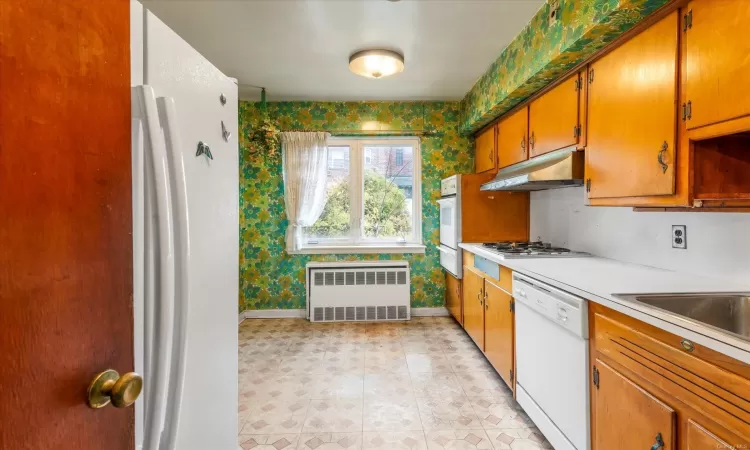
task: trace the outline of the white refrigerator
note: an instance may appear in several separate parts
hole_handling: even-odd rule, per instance
[[[136,406],[136,448],[147,450],[176,450],[237,449],[238,334],[237,330],[239,229],[238,218],[239,184],[238,137],[238,94],[236,81],[226,76],[137,1],[131,0],[132,147],[133,151],[134,337],[136,371],[144,375],[145,389]]]

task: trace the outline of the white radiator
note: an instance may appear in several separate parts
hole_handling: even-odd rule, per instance
[[[348,321],[377,321],[410,320],[410,274],[408,261],[375,261],[371,262],[337,262],[333,263],[311,262],[306,265],[307,315],[310,321],[317,322]]]

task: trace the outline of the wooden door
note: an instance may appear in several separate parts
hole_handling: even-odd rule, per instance
[[[529,137],[530,157],[536,156],[556,150],[576,145],[579,141],[579,98],[581,82],[579,74],[575,74],[531,103],[529,107]]]
[[[463,324],[461,293],[461,281],[446,271],[445,278],[446,276],[446,290],[445,297],[446,307],[451,314],[459,323]]]
[[[589,73],[588,139],[586,153],[586,174],[590,182],[589,198],[600,198],[669,195],[675,191],[675,165],[677,110],[678,13],[674,12],[593,64]]]
[[[477,135],[475,143],[475,172],[479,173],[496,170],[496,136],[497,130],[496,126],[488,128],[478,135]]]
[[[96,374],[110,368],[122,374],[133,369],[131,158],[129,1],[0,1],[0,220],[0,392],[0,449],[132,449],[134,445],[134,408],[117,409],[111,406],[95,410],[87,406],[87,387]]]
[[[484,278],[472,268],[464,266],[464,276],[463,280],[464,290],[464,311],[463,309],[464,328],[469,335],[480,349],[484,351]]]
[[[674,410],[599,359],[595,359],[595,367],[598,372],[598,388],[592,384],[594,438],[593,450],[618,450],[649,449],[659,442],[664,442],[660,450],[673,450],[675,446],[675,437],[676,415]]]
[[[512,309],[512,296],[489,280],[485,280],[485,355],[509,387],[513,390],[513,378],[512,374],[514,359],[514,313]]]
[[[498,137],[497,141],[498,167],[501,168],[524,161],[528,158],[528,127],[529,111],[528,107],[524,107],[516,112],[502,119],[498,124]]]
[[[686,101],[690,102],[690,112],[686,127],[690,129],[725,121],[750,114],[750,98],[747,94],[747,88],[750,84],[750,41],[747,34],[747,30],[750,23],[750,3],[746,0],[697,0],[690,3],[685,11],[687,25],[684,25],[686,44],[685,62],[686,66]]]

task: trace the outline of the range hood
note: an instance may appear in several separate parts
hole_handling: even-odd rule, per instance
[[[548,153],[514,165],[501,169],[493,180],[482,185],[480,191],[534,191],[584,185],[584,153],[573,148],[567,148]]]

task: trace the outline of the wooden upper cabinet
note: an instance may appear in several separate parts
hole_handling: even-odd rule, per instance
[[[509,387],[513,390],[513,378],[512,374],[514,359],[514,314],[512,310],[512,296],[489,280],[485,280],[485,354],[490,362]]]
[[[463,324],[461,294],[461,281],[446,271],[445,278],[446,276],[446,286],[445,299],[446,307],[451,314],[459,323]]]
[[[529,142],[530,158],[552,151],[576,145],[579,141],[579,97],[582,85],[579,74],[575,74],[532,102],[529,107]]]
[[[592,386],[593,404],[593,414],[594,440],[592,450],[625,450],[658,448],[662,450],[675,450],[675,439],[676,417],[675,411],[615,370],[597,358],[594,364],[598,373],[599,388]]]
[[[497,129],[496,125],[485,130],[481,133],[477,135],[475,142],[475,172],[480,173],[494,170],[497,168],[496,161],[496,145]]]
[[[464,266],[464,279],[463,277],[464,298],[464,328],[469,335],[480,349],[484,351],[484,278],[472,268]]]
[[[528,140],[529,108],[525,107],[506,117],[497,124],[497,144],[498,168],[502,168],[528,159]]]
[[[589,198],[602,198],[669,195],[675,192],[675,162],[677,115],[677,75],[679,16],[676,10],[663,19],[592,64],[589,71],[588,84],[588,131],[586,157],[586,172]]]
[[[687,127],[691,129],[750,115],[750,96],[746,93],[750,82],[750,41],[747,31],[750,20],[750,2],[746,0],[697,0],[690,3],[684,12],[683,27],[686,42],[685,101],[690,103]]]

